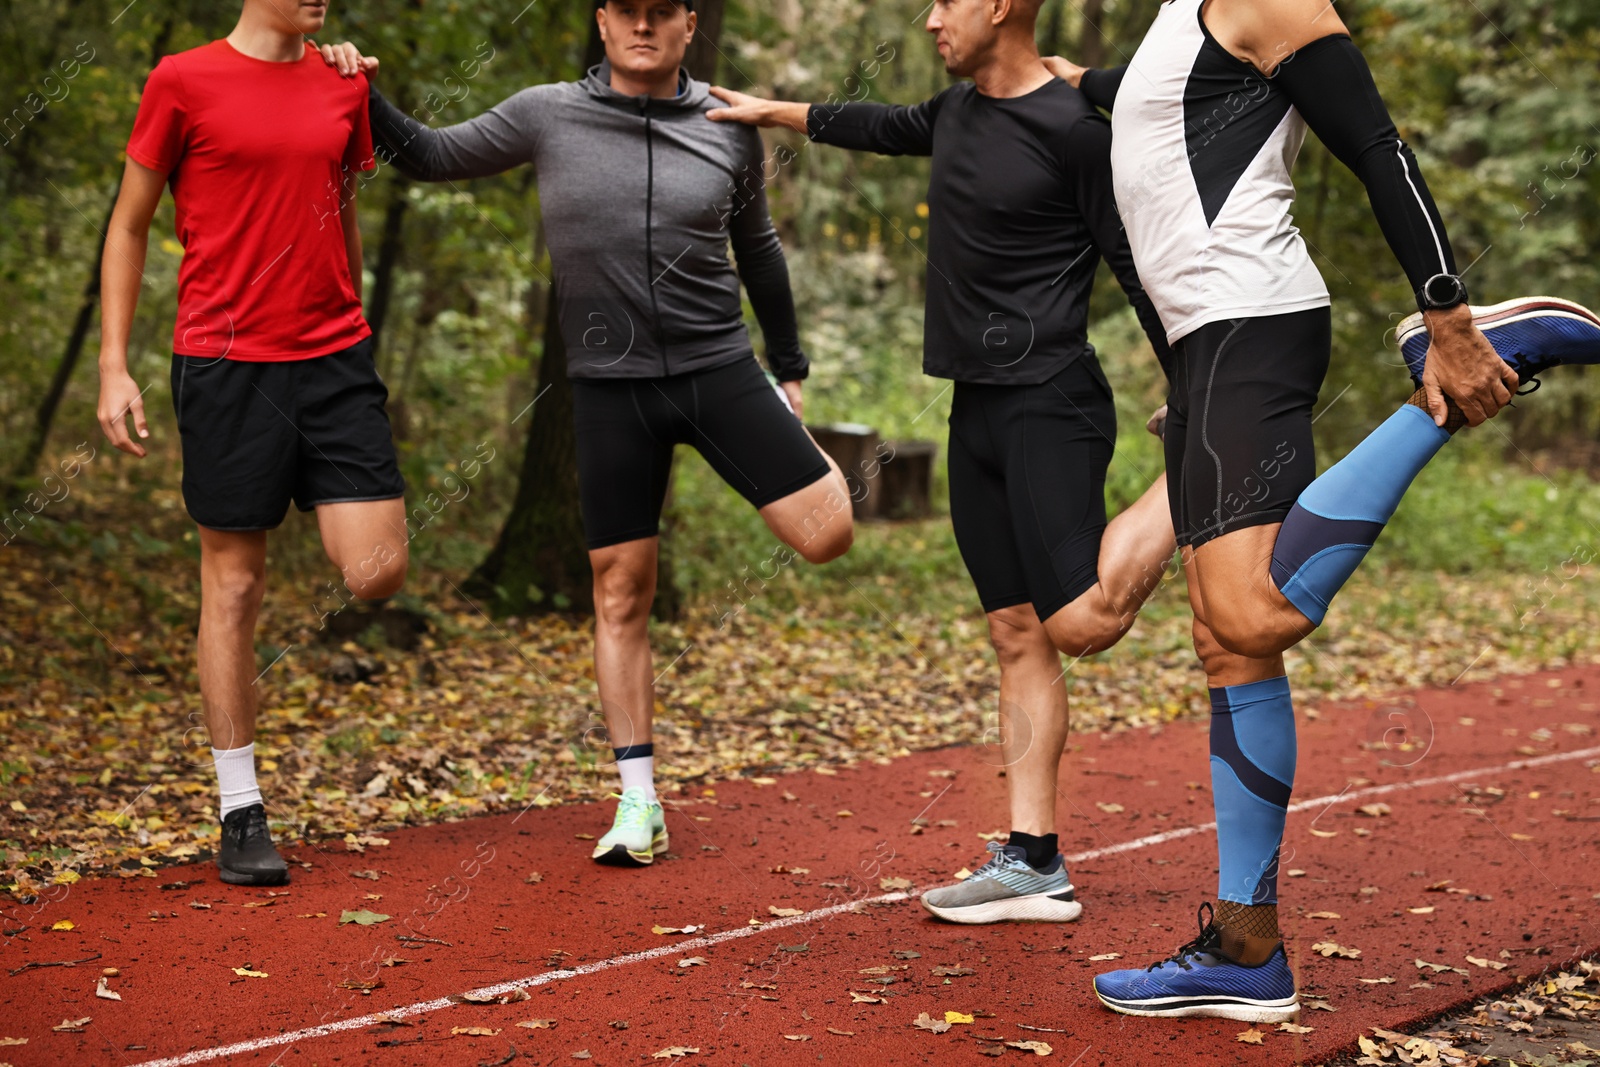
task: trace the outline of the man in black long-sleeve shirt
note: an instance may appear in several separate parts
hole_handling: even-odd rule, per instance
[[[1157,314],[1142,289],[1116,211],[1111,179],[1111,128],[1079,92],[1045,70],[1033,40],[1040,0],[939,0],[926,22],[951,75],[970,78],[913,107],[858,103],[824,106],[766,101],[719,88],[711,91],[730,105],[708,117],[795,129],[817,141],[857,150],[932,157],[924,371],[954,381],[949,444],[951,511],[957,539],[981,598],[1001,668],[1000,725],[1011,806],[1011,839],[971,879],[923,895],[924,906],[939,917],[968,924],[1012,920],[1071,921],[1081,913],[1054,833],[1058,766],[1067,733],[1067,698],[1059,652],[1080,656],[1107,649],[1124,635],[1176,549],[1163,477],[1108,527],[1103,486],[1117,437],[1113,397],[1086,334],[1088,299],[1100,258],[1110,263],[1166,369],[1171,357]]]

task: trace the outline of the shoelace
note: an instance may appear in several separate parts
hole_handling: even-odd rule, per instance
[[[990,859],[973,874],[972,878],[992,877],[1002,871],[1017,866],[1026,866],[1026,864],[1004,851],[1005,846],[998,842],[987,842],[986,848],[992,854]]]
[[[270,837],[268,824],[263,808],[251,808],[238,823],[237,834],[237,841],[241,847],[254,840]]]
[[[1149,966],[1146,970],[1152,972],[1169,963],[1173,963],[1185,971],[1192,969],[1189,959],[1199,955],[1220,955],[1220,936],[1215,924],[1214,910],[1210,902],[1203,902],[1197,910],[1197,921],[1199,932],[1196,938],[1183,945],[1170,957]]]
[[[610,795],[620,801],[614,825],[631,829],[647,825],[650,818],[650,802],[636,795],[618,794],[614,793]]]

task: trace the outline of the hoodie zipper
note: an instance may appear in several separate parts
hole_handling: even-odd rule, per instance
[[[669,373],[665,340],[657,294],[655,289],[653,243],[654,162],[653,155],[653,121],[648,112],[648,100],[639,106],[645,122],[647,153],[646,255],[646,269],[645,278],[650,294],[652,310],[655,317],[655,333],[660,350],[664,376]]]

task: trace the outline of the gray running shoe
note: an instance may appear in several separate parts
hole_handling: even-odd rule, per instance
[[[928,891],[921,898],[923,906],[936,917],[951,922],[967,924],[984,924],[1004,921],[1069,922],[1077,919],[1082,912],[1062,856],[1058,854],[1043,872],[1028,865],[1023,847],[990,842],[987,847],[992,854],[988,862],[962,882]]]

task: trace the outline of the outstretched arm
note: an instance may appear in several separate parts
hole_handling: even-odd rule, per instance
[[[1402,141],[1374,81],[1371,70],[1332,6],[1321,0],[1216,0],[1207,13],[1207,25],[1222,45],[1273,78],[1325,146],[1361,179],[1385,238],[1418,295],[1431,277],[1457,274],[1446,228],[1410,148]],[[1457,404],[1471,426],[1496,415],[1511,399],[1519,379],[1472,323],[1470,308],[1463,304],[1444,310],[1424,310],[1431,337],[1423,383],[1434,419],[1442,427],[1448,418],[1446,395]]]
[[[931,155],[932,133],[940,96],[911,107],[872,103],[808,104],[767,100],[715,86],[710,91],[730,106],[706,112],[713,121],[735,121],[765,127],[779,126],[805,133],[814,141],[845,148],[888,155]]]
[[[1078,119],[1066,138],[1067,164],[1075,202],[1091,233],[1095,246],[1112,270],[1134,309],[1169,381],[1173,371],[1173,357],[1163,325],[1139,278],[1127,236],[1116,207],[1110,157],[1112,134],[1108,123],[1097,115]]]

